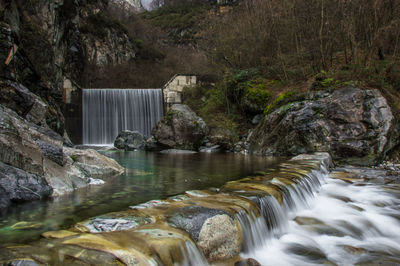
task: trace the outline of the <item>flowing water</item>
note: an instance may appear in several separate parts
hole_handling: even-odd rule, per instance
[[[113,151],[107,153],[129,169],[126,175],[110,179],[106,185],[81,190],[67,197],[61,197],[51,201],[39,202],[17,206],[0,222],[0,233],[3,243],[24,243],[36,238],[41,232],[68,227],[87,218],[113,211],[123,210],[80,223],[92,232],[106,232],[119,233],[120,243],[110,234],[87,234],[68,240],[85,246],[95,242],[112,240],[115,245],[126,245],[136,239],[158,251],[157,256],[141,257],[149,264],[162,264],[179,257],[177,265],[208,265],[207,261],[195,241],[177,227],[154,223],[132,230],[117,232],[137,225],[131,221],[156,210],[157,216],[194,218],[190,213],[188,217],[181,212],[174,216],[174,211],[184,206],[197,208],[198,214],[207,206],[212,211],[230,210],[241,228],[242,248],[241,258],[253,258],[264,265],[400,265],[400,183],[397,177],[387,176],[385,171],[363,168],[348,167],[328,172],[327,160],[292,160],[279,163],[276,159],[232,154],[169,154]],[[63,241],[41,239],[36,245],[26,247],[28,253],[48,254],[56,262],[61,261],[59,250],[75,256],[76,252],[73,246],[63,245]],[[255,172],[259,173],[236,181],[226,182]],[[79,254],[94,252],[89,246],[85,250],[81,250]],[[170,197],[171,201],[153,201],[153,199]],[[121,260],[132,258],[128,250],[121,250],[127,254]],[[220,187],[220,189],[200,190],[209,187]],[[92,261],[97,256],[84,256]],[[129,205],[134,212],[126,212]],[[24,249],[15,247],[17,253]],[[224,235],[227,239],[233,235]],[[98,227],[102,222],[105,227]]]
[[[276,226],[280,228],[280,232],[268,235],[253,249],[245,251],[241,256],[255,259],[263,265],[319,265],[323,264],[334,265],[400,265],[400,186],[396,184],[386,184],[385,172],[363,169],[349,168],[342,170],[355,174],[363,172],[361,176],[373,176],[369,178],[359,178],[351,182],[329,177],[328,175],[315,172],[300,184],[289,188],[288,195],[279,210],[272,211],[273,216],[279,216],[286,215],[288,219],[281,218]]]
[[[138,131],[148,137],[150,136],[151,130],[163,116],[163,101],[161,89],[84,89],[82,95],[83,127],[83,145],[94,144],[101,145],[113,143],[120,131],[127,130]]]
[[[234,180],[255,172],[277,165],[277,159],[254,156],[247,156],[239,154],[211,154],[207,153],[187,154],[166,154],[136,151],[106,151],[106,155],[116,159],[119,163],[127,168],[127,174],[107,179],[105,185],[95,186],[77,190],[71,194],[47,200],[13,205],[7,214],[0,217],[0,245],[6,243],[25,243],[39,238],[42,232],[67,228],[76,223],[91,217],[110,212],[124,210],[131,205],[139,204],[154,199],[161,199],[194,189],[202,189],[210,187],[218,187],[230,180]]]

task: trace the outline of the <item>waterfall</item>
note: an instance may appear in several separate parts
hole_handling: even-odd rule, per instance
[[[138,131],[146,136],[150,136],[152,127],[163,117],[163,110],[162,89],[84,89],[82,97],[83,127],[83,144],[112,144],[119,133],[124,130]]]

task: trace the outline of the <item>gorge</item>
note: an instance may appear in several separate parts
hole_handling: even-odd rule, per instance
[[[248,0],[226,1],[181,0],[147,1],[143,9],[144,1],[73,0],[31,1],[7,0],[0,3],[0,265],[311,265],[400,265],[400,104],[399,69],[400,2],[396,0],[368,2],[352,1],[296,1]]]

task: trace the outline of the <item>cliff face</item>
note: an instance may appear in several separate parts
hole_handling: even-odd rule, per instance
[[[13,40],[24,53],[31,63],[31,67],[46,85],[56,94],[61,95],[62,81],[64,76],[74,79],[79,79],[79,76],[87,65],[103,66],[124,63],[134,58],[137,50],[135,43],[121,24],[104,14],[109,2],[105,0],[92,0],[82,1],[66,0],[44,1],[31,1],[24,3],[20,0],[10,0],[3,4],[4,14],[4,22],[10,25],[12,32]],[[21,73],[14,73],[20,76]]]

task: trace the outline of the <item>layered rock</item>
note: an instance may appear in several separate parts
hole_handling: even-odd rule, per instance
[[[276,171],[265,172],[227,183],[219,192],[203,191],[188,191],[183,195],[174,196],[165,200],[154,200],[132,207],[128,210],[102,215],[77,224],[72,229],[43,233],[44,238],[30,246],[7,248],[5,254],[0,256],[1,261],[15,262],[20,258],[30,259],[51,264],[73,264],[77,262],[91,264],[98,264],[101,258],[101,264],[111,264],[117,260],[129,265],[133,264],[148,265],[158,264],[169,265],[205,265],[209,262],[227,262],[234,263],[241,251],[253,250],[257,238],[261,232],[266,235],[282,225],[278,223],[276,208],[285,208],[294,200],[288,190],[295,187],[294,191],[304,189],[311,193],[318,188],[331,162],[329,154],[320,153],[312,155],[302,155],[280,164]],[[266,231],[256,231],[262,227]]]
[[[152,133],[157,142],[167,147],[171,148],[191,150],[196,150],[199,148],[209,131],[207,126],[203,119],[197,116],[187,105],[179,104],[173,104],[171,107],[166,116],[153,128]]]
[[[13,202],[19,202],[37,200],[50,196],[52,192],[52,188],[48,184],[45,179],[37,175],[28,173],[22,170],[0,162],[0,210],[1,210],[7,207]]]
[[[60,98],[62,97],[62,90],[63,76],[78,80],[85,69],[88,63],[97,67],[125,63],[135,58],[137,50],[136,43],[128,34],[123,25],[107,16],[105,12],[108,7],[108,1],[97,0],[93,1],[66,1],[62,0],[50,1],[36,1],[26,5],[19,1],[11,0],[4,4],[4,20],[7,24],[2,25],[1,34],[12,36],[8,38],[11,44],[4,46],[4,52],[0,57],[5,60],[13,44],[18,44],[17,59],[13,63],[14,69],[10,68],[7,73],[8,77],[16,78],[25,85],[30,87],[42,81],[44,88],[37,88],[44,94],[50,93]],[[25,58],[21,60],[21,54]]]
[[[21,118],[18,114],[0,104],[0,161],[4,163],[5,175],[2,179],[4,182],[0,186],[9,195],[21,194],[17,191],[25,191],[27,196],[9,196],[10,200],[18,201],[27,200],[44,197],[50,195],[57,195],[74,190],[76,188],[85,186],[95,181],[94,178],[105,177],[122,173],[125,170],[113,160],[106,157],[93,150],[80,150],[63,147],[63,138],[48,127],[39,126]],[[10,179],[14,175],[14,180]],[[32,198],[31,194],[36,195]]]
[[[339,90],[311,93],[301,99],[283,106],[266,116],[262,122],[254,131],[249,139],[251,143],[250,150],[255,153],[279,155],[293,155],[318,151],[330,152],[335,160],[345,160],[352,163],[365,164],[370,164],[378,161],[399,142],[396,121],[387,102],[378,90],[364,90],[348,87]]]

